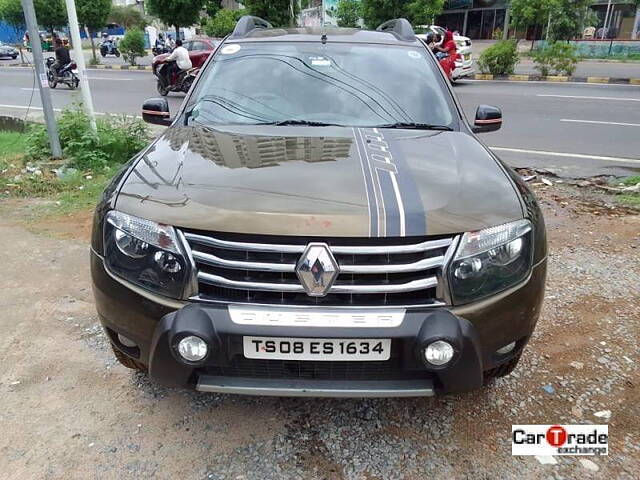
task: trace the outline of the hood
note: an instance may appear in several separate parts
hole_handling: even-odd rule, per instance
[[[339,237],[437,235],[475,230],[522,218],[523,214],[519,198],[505,172],[473,136],[459,132],[421,131],[332,127],[240,127],[222,130],[192,126],[170,128],[141,155],[120,189],[115,208],[129,214],[181,227],[213,231],[261,234]]]

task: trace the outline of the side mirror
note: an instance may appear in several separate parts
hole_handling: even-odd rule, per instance
[[[472,130],[475,133],[482,133],[496,131],[500,129],[502,125],[502,113],[500,108],[488,105],[480,105],[477,109],[473,127]]]
[[[142,110],[142,116],[144,121],[148,123],[166,126],[168,126],[173,122],[170,118],[169,106],[167,100],[164,98],[152,98],[147,100],[143,103]]]

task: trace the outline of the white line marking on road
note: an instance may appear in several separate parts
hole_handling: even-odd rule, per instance
[[[535,96],[542,97],[569,98],[574,99],[586,99],[601,100],[624,101],[631,101],[640,102],[640,99],[636,98],[607,97],[591,96],[564,95],[548,94],[538,94]]]
[[[546,156],[578,158],[592,160],[596,160],[614,162],[621,163],[619,162],[640,164],[640,159],[625,158],[574,153],[562,152],[554,152],[535,150],[520,149],[503,147],[488,147],[494,151],[498,151],[514,153],[531,154]]]
[[[97,77],[89,76],[88,79],[91,80],[105,80],[112,81],[110,80],[119,81],[131,81],[134,79],[130,78],[125,78],[105,77]]]
[[[22,106],[16,105],[0,104],[0,108],[12,108],[21,109],[40,110],[44,109],[42,107],[34,106]],[[55,111],[61,111],[61,109],[57,108],[52,109]]]
[[[560,119],[561,122],[582,123],[592,124],[607,125],[630,126],[640,127],[640,124],[632,123],[617,122],[597,121],[591,120],[569,119]]]
[[[39,111],[44,109],[38,106],[24,106],[16,105],[0,104],[0,108],[11,108],[22,109],[37,110]],[[129,118],[143,118],[140,116],[126,114],[105,112],[95,112],[94,114],[103,116],[110,115],[121,117],[123,116]],[[63,110],[59,108],[53,108],[54,111],[58,112],[62,112]]]

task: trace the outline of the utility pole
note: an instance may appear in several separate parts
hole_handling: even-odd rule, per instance
[[[57,158],[62,157],[62,151],[58,134],[57,126],[53,109],[48,82],[47,74],[45,69],[38,27],[33,0],[21,0],[25,18],[28,30],[32,49],[35,72],[39,78],[37,82],[41,98],[42,105],[48,133],[52,157]]]
[[[607,24],[609,23],[610,10],[611,8],[612,0],[608,0],[608,2],[605,16],[601,39],[605,39],[605,35],[608,35],[608,28]]]
[[[78,68],[81,92],[83,99],[83,105],[86,113],[89,119],[91,128],[95,132],[97,129],[92,99],[89,84],[86,75],[86,68],[84,55],[82,47],[75,4],[74,0],[65,0],[69,23],[69,27],[73,43],[74,54]]]

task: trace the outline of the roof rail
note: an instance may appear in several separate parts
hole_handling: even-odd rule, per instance
[[[261,18],[249,15],[245,15],[240,18],[237,23],[232,33],[228,38],[241,38],[245,37],[254,30],[258,29],[262,29],[273,28],[271,24],[265,20]]]
[[[400,39],[406,41],[416,41],[415,33],[410,23],[407,19],[403,18],[399,18],[390,20],[378,26],[376,30],[379,31],[391,33]]]

